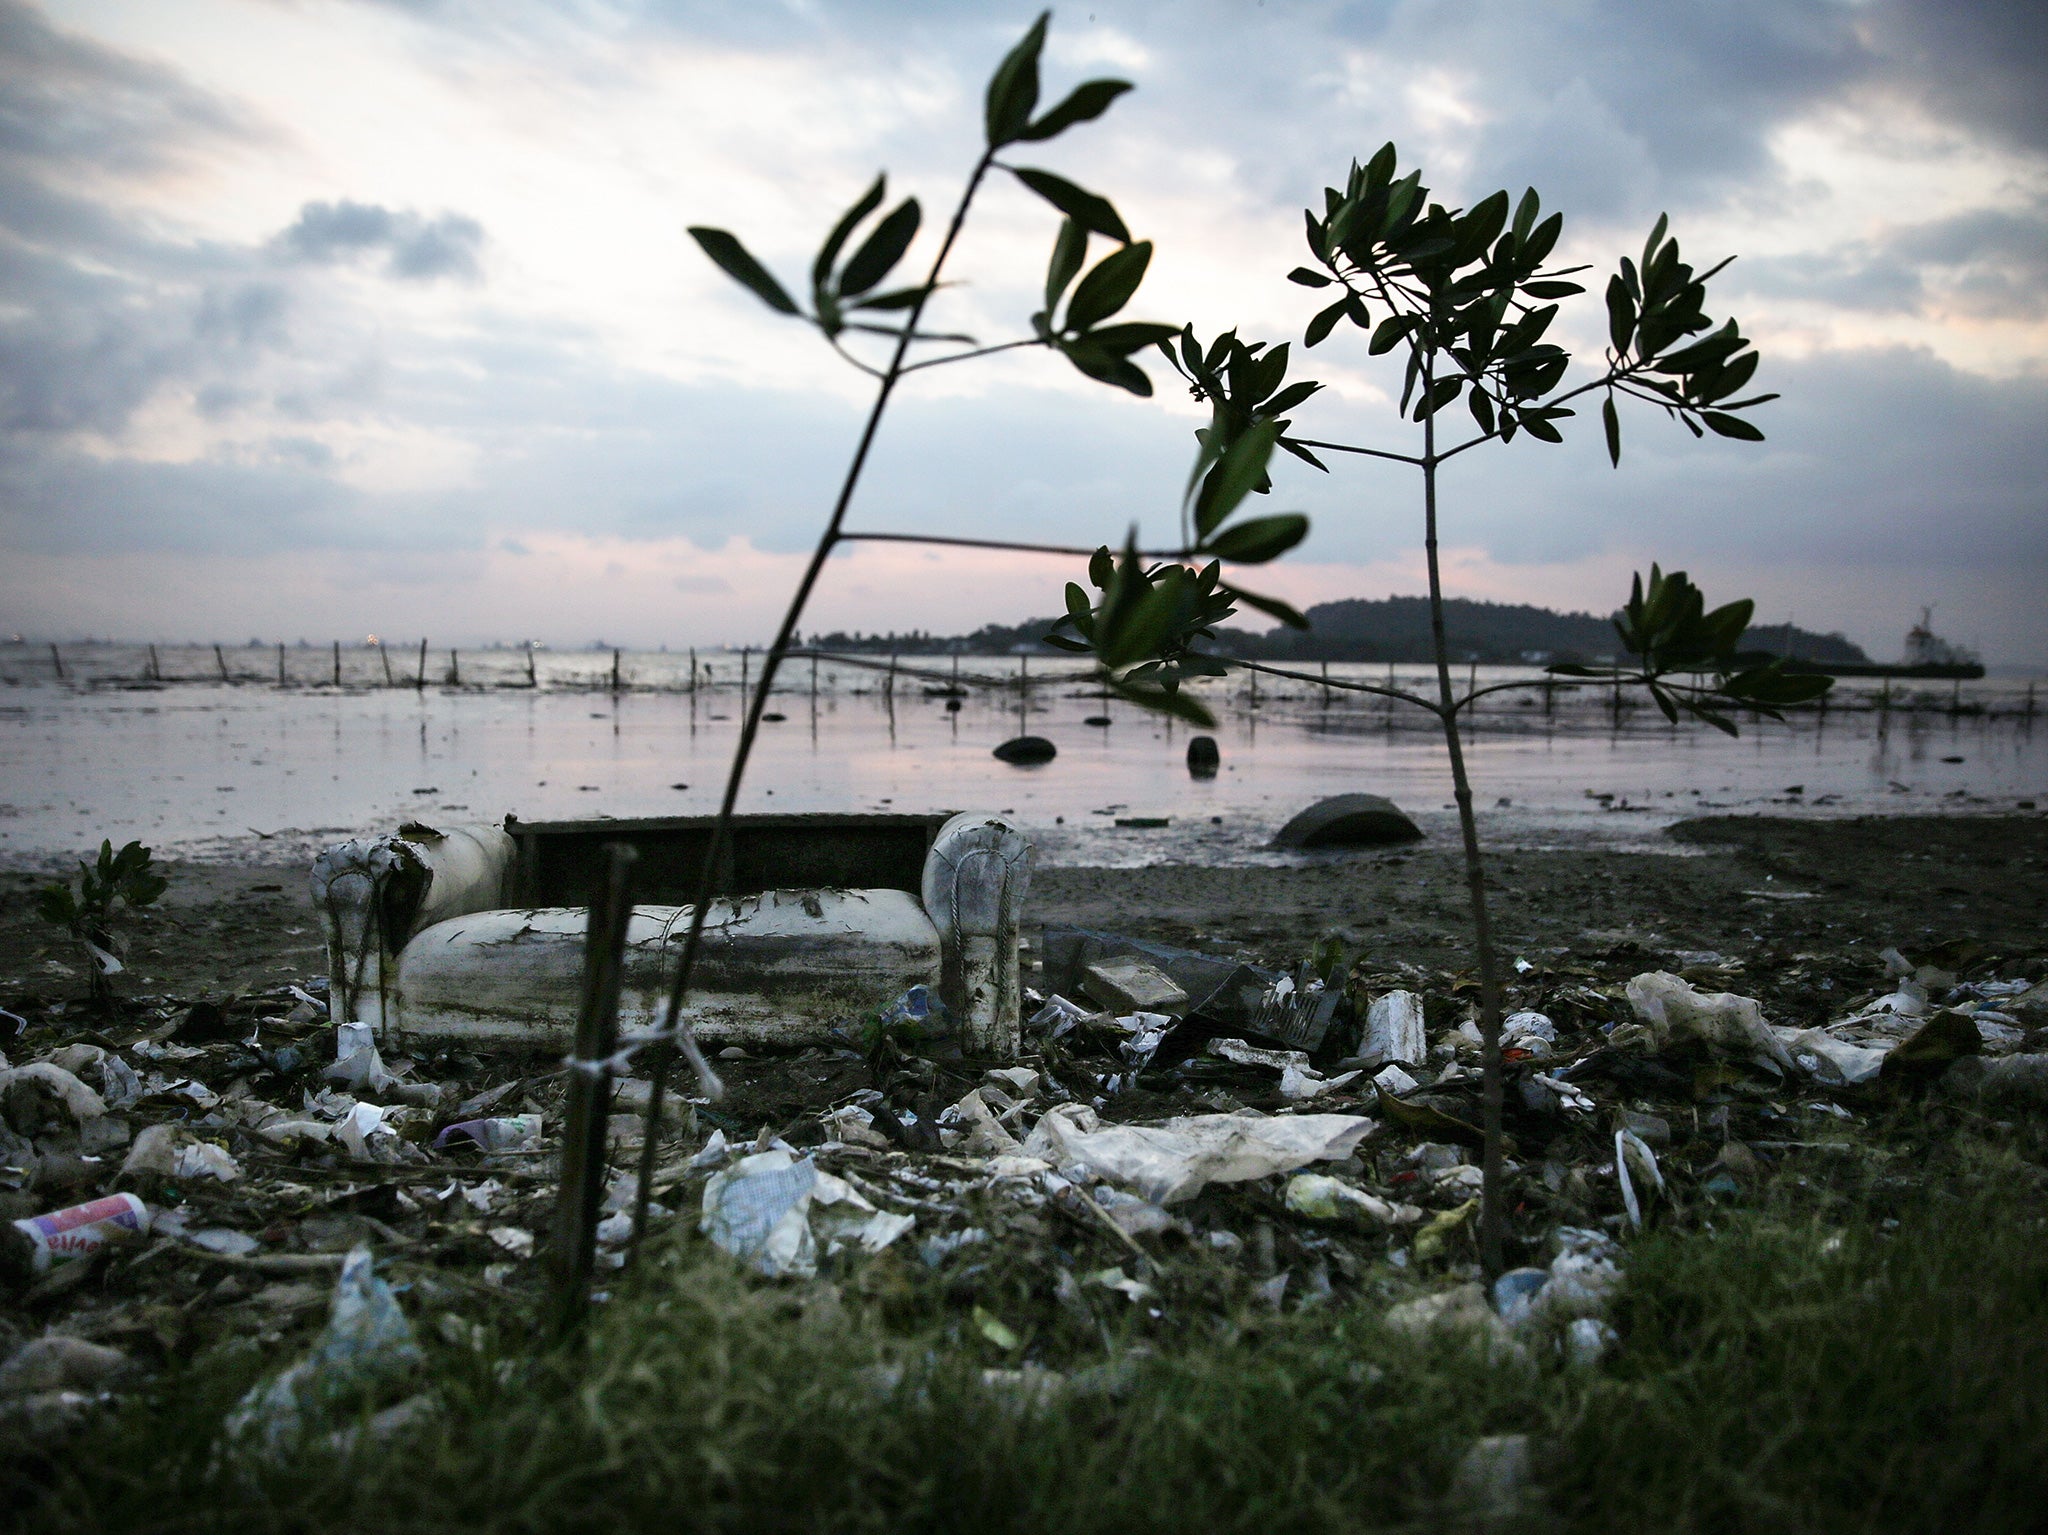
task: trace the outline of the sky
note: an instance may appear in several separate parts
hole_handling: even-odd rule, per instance
[[[926,213],[902,272],[922,271],[978,153],[984,81],[1036,12],[990,4],[777,0],[712,5],[635,0],[0,0],[0,635],[218,640],[431,636],[435,643],[761,644],[769,637],[834,498],[874,389],[809,327],[771,312],[703,259],[685,226],[727,227],[798,291],[826,230],[880,169]],[[1293,345],[1293,373],[1327,385],[1294,419],[1302,435],[1413,452],[1394,377],[1350,328],[1304,353],[1317,295],[1284,279],[1306,256],[1300,211],[1388,139],[1448,206],[1531,185],[1567,221],[1559,258],[1591,264],[1590,289],[1558,321],[1581,380],[1600,364],[1605,276],[1665,212],[1690,261],[1736,260],[1709,285],[1709,313],[1736,317],[1762,353],[1764,443],[1700,441],[1648,408],[1626,418],[1623,464],[1611,469],[1589,411],[1556,447],[1523,439],[1470,452],[1443,473],[1445,581],[1453,595],[1607,612],[1653,559],[1690,572],[1712,601],[1754,596],[1760,620],[1838,632],[1891,659],[1920,609],[1995,665],[2048,665],[2048,6],[1963,0],[1094,0],[1055,11],[1043,68],[1046,103],[1086,77],[1134,82],[1106,117],[1013,155],[1105,194],[1157,253],[1128,315]],[[925,370],[904,382],[882,426],[849,527],[1078,543],[1171,539],[1202,408],[1155,356],[1149,400],[1091,383],[1041,348]],[[1278,468],[1269,509],[1309,513],[1310,539],[1245,582],[1298,603],[1423,591],[1419,485],[1405,466],[1353,459]],[[1075,561],[867,544],[831,560],[802,627],[953,632],[1055,612]],[[980,191],[927,321],[989,343],[1027,336],[1059,216],[1007,176]]]

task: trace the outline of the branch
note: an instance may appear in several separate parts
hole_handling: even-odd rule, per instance
[[[1593,685],[1590,680],[1562,681],[1561,680],[1521,681],[1497,684],[1475,690],[1458,699],[1453,706],[1454,712],[1465,708],[1479,699],[1492,694],[1513,690],[1531,690],[1540,688],[1548,690],[1575,690],[1580,687]]]
[[[1384,459],[1421,467],[1423,462],[1420,458],[1395,452],[1300,438],[1289,438],[1303,446]]]
[[[837,536],[841,542],[881,542],[912,543],[1036,553],[1087,558],[1098,552],[1091,548],[953,536],[889,532],[842,532]],[[1139,551],[1139,557],[1150,560],[1184,560],[1193,558],[1200,551],[1176,550]]]
[[[1047,345],[1046,341],[1039,338],[1028,338],[977,348],[972,350],[910,364],[900,369],[899,376],[905,375],[926,369],[1020,348]]]
[[[1407,691],[1370,684],[1346,681],[1274,667],[1251,661],[1219,656],[1214,658],[1241,669],[1339,690],[1364,693],[1396,699],[1413,704],[1441,717],[1442,711],[1438,704]]]

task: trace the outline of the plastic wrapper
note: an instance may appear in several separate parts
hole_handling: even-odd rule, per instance
[[[1164,1205],[1191,1199],[1212,1182],[1238,1182],[1291,1171],[1317,1160],[1342,1160],[1377,1126],[1371,1118],[1346,1115],[1293,1115],[1269,1118],[1222,1114],[1175,1118],[1162,1125],[1112,1125],[1084,1131],[1056,1112],[1047,1114],[1038,1128],[1046,1133],[1044,1153],[1037,1150],[1038,1132],[1025,1149],[1063,1168],[1077,1163],[1097,1175],[1132,1188],[1154,1203]]]
[[[423,1357],[389,1284],[374,1275],[371,1250],[360,1246],[348,1254],[335,1284],[327,1327],[303,1357],[276,1376],[252,1388],[222,1423],[228,1442],[275,1457],[290,1452],[308,1432],[336,1415],[354,1410],[417,1368]]]
[[[1757,1053],[1788,1072],[1797,1069],[1787,1050],[1765,1021],[1760,1004],[1754,999],[1731,993],[1701,993],[1677,975],[1659,971],[1639,975],[1627,982],[1626,997],[1638,1017],[1650,1027],[1660,1047],[1693,1037],[1725,1051]]]

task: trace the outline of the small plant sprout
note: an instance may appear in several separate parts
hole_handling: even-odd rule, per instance
[[[93,1004],[102,1006],[112,998],[111,977],[124,968],[118,954],[122,946],[112,929],[116,907],[134,910],[155,903],[169,883],[152,865],[151,850],[132,840],[117,851],[104,839],[95,862],[80,861],[76,889],[69,880],[52,883],[38,894],[36,910],[43,919],[66,930],[86,951]]]
[[[828,557],[843,543],[885,540],[1085,556],[1087,549],[978,537],[853,530],[847,519],[878,431],[898,386],[918,372],[1012,350],[1040,348],[1059,354],[1083,375],[1138,396],[1150,396],[1153,384],[1133,357],[1177,334],[1174,325],[1117,318],[1136,295],[1152,258],[1151,243],[1135,239],[1109,200],[1057,174],[1013,161],[1012,156],[1101,116],[1131,85],[1110,79],[1083,82],[1047,111],[1039,112],[1040,61],[1050,13],[1041,15],[998,66],[985,91],[982,141],[927,269],[916,280],[889,285],[924,221],[919,202],[908,197],[884,213],[888,183],[880,176],[832,223],[812,264],[805,305],[734,236],[723,229],[696,225],[689,232],[708,258],[776,313],[811,324],[842,359],[876,381],[873,399],[823,528],[766,654],[746,711],[699,880],[693,912],[671,983],[649,1099],[634,1232],[644,1231],[670,1043],[687,1054],[707,1095],[718,1096],[718,1080],[695,1046],[684,1009],[736,803],[771,690]],[[1025,335],[984,345],[971,336],[925,328],[926,310],[946,286],[947,265],[977,194],[992,171],[1007,175],[1058,212],[1040,308],[1028,316]],[[1090,265],[1090,247],[1099,237],[1110,248]],[[864,357],[855,346],[879,348]]]
[[[1481,446],[1524,438],[1558,444],[1578,399],[1598,397],[1610,461],[1621,462],[1621,401],[1653,404],[1693,433],[1759,442],[1764,436],[1745,413],[1776,396],[1745,393],[1759,358],[1733,320],[1717,324],[1706,314],[1706,283],[1720,267],[1696,274],[1660,216],[1637,261],[1624,257],[1606,289],[1609,346],[1593,378],[1568,383],[1572,357],[1550,335],[1561,301],[1585,292],[1570,269],[1547,266],[1564,224],[1530,189],[1516,202],[1501,190],[1462,210],[1432,202],[1417,170],[1398,176],[1396,148],[1389,143],[1304,215],[1312,266],[1295,267],[1288,279],[1328,297],[1305,328],[1304,345],[1316,347],[1343,325],[1364,333],[1369,357],[1398,357],[1400,415],[1421,438],[1414,453],[1296,436],[1286,417],[1318,391],[1314,384],[1283,385],[1287,350],[1225,335],[1204,349],[1190,328],[1161,349],[1210,407],[1186,501],[1190,548],[1212,559],[1200,568],[1097,550],[1088,571],[1096,595],[1068,586],[1068,648],[1089,651],[1124,696],[1204,722],[1208,711],[1179,692],[1179,679],[1240,667],[1400,700],[1436,715],[1444,734],[1460,823],[1480,983],[1485,1153],[1479,1253],[1489,1275],[1503,1267],[1501,980],[1488,917],[1485,874],[1459,715],[1486,693],[1547,683],[1512,683],[1455,692],[1446,640],[1439,552],[1439,483],[1449,462]],[[1249,494],[1266,492],[1276,447],[1327,473],[1324,455],[1339,454],[1399,465],[1419,474],[1436,684],[1433,696],[1223,659],[1203,651],[1237,598],[1294,624],[1302,620],[1283,604],[1234,591],[1221,572],[1228,563],[1274,558],[1308,532],[1300,515],[1261,516],[1222,530],[1221,519]],[[1643,686],[1669,720],[1687,714],[1733,734],[1736,708],[1767,714],[1820,696],[1831,684],[1738,652],[1754,606],[1743,600],[1710,611],[1687,575],[1653,566],[1615,620],[1625,659],[1610,667],[1553,666],[1557,675]],[[1463,402],[1470,434],[1452,434],[1450,411]]]

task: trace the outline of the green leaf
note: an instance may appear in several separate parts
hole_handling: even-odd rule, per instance
[[[1537,214],[1540,210],[1540,198],[1532,187],[1525,191],[1516,208],[1511,228],[1512,237],[1518,246],[1526,241]]]
[[[1286,513],[1250,519],[1224,530],[1206,543],[1205,551],[1221,559],[1242,564],[1267,563],[1302,541],[1309,529],[1309,518],[1299,513]]]
[[[1057,308],[1059,299],[1080,269],[1085,259],[1088,236],[1085,228],[1076,220],[1067,217],[1062,222],[1049,263],[1045,291],[1046,309],[1048,316]]]
[[[1416,317],[1408,315],[1389,315],[1375,330],[1369,344],[1369,355],[1379,356],[1391,350],[1409,333],[1413,327]]]
[[[1036,194],[1088,229],[1124,244],[1131,243],[1130,233],[1112,205],[1105,199],[1047,171],[1028,167],[1012,169],[1014,175]]]
[[[1626,354],[1634,337],[1637,317],[1635,303],[1622,276],[1618,275],[1610,278],[1605,295],[1609,316],[1610,340],[1616,354]]]
[[[1106,257],[1086,274],[1075,288],[1066,316],[1066,329],[1084,332],[1122,308],[1135,293],[1142,281],[1152,253],[1152,244],[1148,241],[1128,244]]]
[[[1612,466],[1618,467],[1621,451],[1620,425],[1614,400],[1611,394],[1603,401],[1602,416],[1606,442]]]
[[[1740,417],[1717,411],[1702,412],[1702,418],[1709,429],[1721,436],[1739,440],[1760,442],[1765,440],[1765,434],[1753,424]]]
[[[829,235],[814,263],[813,272],[814,285],[823,290],[839,252],[854,228],[880,205],[885,195],[886,177],[884,173],[878,176],[865,194],[845,213]]]
[[[1282,600],[1254,593],[1241,588],[1226,585],[1218,589],[1229,594],[1233,601],[1242,603],[1297,630],[1306,630],[1311,626],[1303,614]]]
[[[1283,415],[1299,406],[1324,387],[1320,382],[1301,380],[1282,389],[1263,405],[1264,413],[1277,417]]]
[[[1122,388],[1139,397],[1149,397],[1153,391],[1149,377],[1125,356],[1114,353],[1094,344],[1091,338],[1085,336],[1058,344],[1060,349],[1077,369],[1090,378]]]
[[[726,274],[746,287],[772,308],[784,314],[797,315],[800,311],[788,294],[733,235],[724,230],[702,226],[689,226],[688,232],[704,251]]]
[[[1304,334],[1304,345],[1312,348],[1325,339],[1348,310],[1350,299],[1348,293],[1345,298],[1340,299],[1320,312],[1311,320]]]
[[[1160,322],[1125,322],[1091,329],[1084,338],[1088,343],[1116,355],[1127,356],[1146,347],[1154,345],[1177,334],[1179,328]]]
[[[1282,435],[1277,440],[1277,445],[1291,454],[1321,471],[1328,473],[1327,466],[1310,450],[1298,442]]]
[[[851,306],[855,311],[895,311],[911,308],[932,289],[927,284],[898,289],[863,300]]]
[[[1070,126],[1097,118],[1123,93],[1133,88],[1129,82],[1111,79],[1088,81],[1074,89],[1062,102],[1017,134],[1017,138],[1026,141],[1041,141],[1053,138]]]
[[[1216,722],[1213,714],[1192,695],[1177,688],[1139,686],[1123,680],[1110,679],[1108,685],[1115,694],[1136,705],[1154,712],[1170,714],[1200,728],[1213,728]]]
[[[1278,430],[1270,419],[1261,419],[1230,445],[1205,479],[1197,499],[1194,520],[1198,535],[1205,537],[1220,524],[1265,477]]]
[[[1043,46],[1050,13],[1044,11],[1015,47],[1006,56],[990,79],[985,98],[985,128],[988,146],[994,150],[1019,139],[1025,132],[1039,95],[1038,58]]]
[[[1552,299],[1572,296],[1586,291],[1580,284],[1555,280],[1537,280],[1523,285],[1523,291],[1531,297],[1539,299]]]
[[[885,277],[901,258],[917,232],[921,219],[921,211],[915,198],[909,198],[886,216],[849,259],[838,283],[838,291],[843,296],[857,296],[872,288]]]
[[[1090,581],[1096,588],[1106,590],[1110,584],[1115,570],[1114,558],[1107,545],[1099,547],[1090,560],[1089,569]]]
[[[1297,267],[1288,274],[1288,281],[1310,288],[1323,288],[1331,285],[1334,280],[1326,275],[1305,267]]]
[[[1519,419],[1522,429],[1527,431],[1530,435],[1548,443],[1557,444],[1563,441],[1561,433],[1547,418],[1533,414],[1523,414]]]

